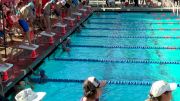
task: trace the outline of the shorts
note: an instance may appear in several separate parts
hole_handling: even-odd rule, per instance
[[[55,9],[54,12],[56,16],[60,16],[60,12],[57,12],[59,11]]]
[[[29,26],[27,22],[23,19],[19,19],[18,21],[20,26],[22,27],[24,32],[28,32],[29,30]]]
[[[4,34],[1,30],[0,33],[0,37],[3,37]]]

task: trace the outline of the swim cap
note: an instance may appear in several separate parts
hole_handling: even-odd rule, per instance
[[[92,77],[88,77],[88,81],[90,82],[97,88],[100,86],[100,82],[93,76]]]
[[[40,75],[44,75],[45,73],[45,71],[44,70],[40,70]]]

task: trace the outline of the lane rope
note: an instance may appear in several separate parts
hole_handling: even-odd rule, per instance
[[[163,49],[176,50],[180,50],[180,47],[166,46],[168,47],[161,47],[147,46],[107,46],[103,45],[105,46],[101,45],[71,45],[71,47],[82,47],[95,48],[115,48],[128,49]]]
[[[77,35],[77,37],[87,37],[100,38],[143,38],[147,39],[152,38],[165,39],[180,39],[180,36],[174,36],[176,37],[172,36],[125,36],[111,35],[104,35],[100,36],[96,35]]]
[[[109,81],[111,80],[107,81],[106,80],[107,84],[124,85],[137,85],[148,86],[152,85],[152,82],[144,81],[122,81],[124,80],[120,81]],[[42,79],[46,82],[56,82],[71,83],[83,83],[84,81],[84,80],[70,79],[57,79],[59,78],[55,79],[53,78],[49,78],[47,79]],[[31,80],[35,82],[39,82],[41,80],[38,78],[31,78]],[[177,84],[178,87],[180,87],[180,84]]]
[[[115,63],[132,63],[139,64],[137,63],[150,64],[178,64],[179,66],[180,62],[180,61],[163,61],[155,60],[157,61],[153,60],[142,60],[138,59],[138,60],[127,59],[115,60],[101,59],[87,59],[89,58],[84,59],[70,58],[63,58],[55,57],[54,59],[50,59],[50,60],[59,61],[74,61],[89,62],[101,62],[106,63],[104,62]]]
[[[126,31],[131,30],[138,31],[142,31],[153,30],[151,31],[156,30],[162,30],[175,31],[180,31],[180,29],[178,28],[171,28],[173,29],[163,28],[156,29],[150,28],[137,28],[139,29],[135,28],[90,28],[86,27],[82,29],[96,30],[119,30],[124,31],[125,30]]]
[[[120,25],[118,24],[123,25],[136,24],[145,24],[143,25],[148,24],[180,24],[180,22],[112,22],[114,23],[108,22],[97,22],[91,21],[88,23],[86,24],[116,24]]]

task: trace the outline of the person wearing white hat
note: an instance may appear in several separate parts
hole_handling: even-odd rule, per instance
[[[102,89],[100,89],[106,85],[106,81],[101,81],[101,82],[96,79],[96,78],[92,76],[93,77],[88,77],[88,79],[84,81],[83,87],[84,91],[84,95],[81,99],[81,101],[99,101],[99,99],[102,94]]]
[[[152,84],[152,86],[150,90],[149,98],[146,100],[144,101],[171,101],[172,97],[172,91],[173,91],[177,88],[177,84],[175,83],[168,83],[162,80],[158,81],[157,81]]]

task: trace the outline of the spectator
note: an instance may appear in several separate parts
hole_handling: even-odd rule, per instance
[[[102,94],[102,86],[103,88],[106,84],[106,81],[102,81],[100,82],[94,77],[90,77],[86,80],[85,81],[83,87],[84,91],[84,95],[81,99],[81,101],[99,101],[99,99]]]
[[[168,83],[162,80],[158,81],[157,81],[152,84],[152,86],[150,90],[149,98],[146,100],[144,101],[171,101],[172,97],[172,91],[176,89],[177,88],[177,84],[175,83]]]
[[[106,0],[107,6],[110,7],[115,7],[115,0]]]
[[[134,0],[135,4],[134,6],[139,7],[139,3],[138,5],[139,0]]]
[[[47,30],[45,31],[50,34],[51,34],[51,23],[50,19],[51,13],[51,7],[54,3],[55,5],[55,0],[49,0],[51,1],[47,2],[43,8],[44,22],[45,25]]]
[[[29,43],[29,46],[34,47],[35,47],[32,43],[30,37],[30,33],[28,21],[30,21],[30,25],[32,25],[32,19],[34,15],[33,14],[33,10],[34,6],[33,3],[30,3],[24,6],[20,9],[20,19],[18,20],[19,24],[22,28],[25,33],[25,36],[23,40],[23,42],[24,44],[26,39],[27,39]]]

